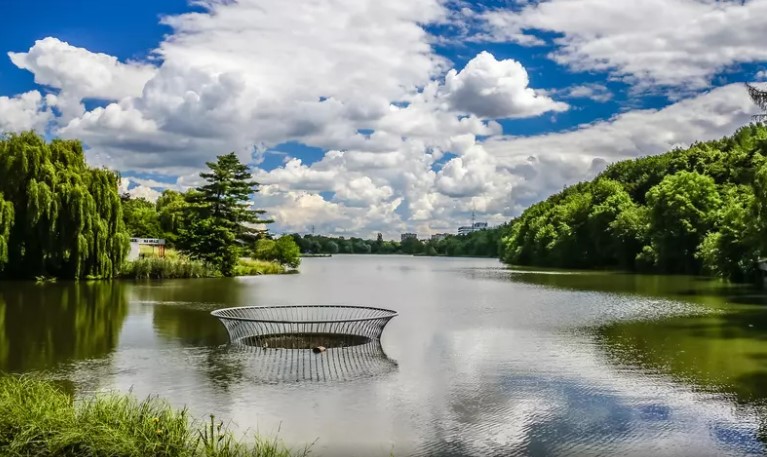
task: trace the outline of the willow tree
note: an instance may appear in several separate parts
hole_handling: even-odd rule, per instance
[[[13,206],[11,202],[5,201],[1,192],[0,194],[0,272],[2,272],[3,266],[8,260],[8,248],[10,232],[14,217]]]
[[[19,134],[12,134],[0,139],[0,238],[0,274],[7,277],[20,277],[51,276],[65,278],[110,278],[118,271],[127,250],[128,235],[125,231],[118,188],[118,175],[111,170],[88,168],[81,144],[71,140],[54,140],[49,143],[32,131]]]

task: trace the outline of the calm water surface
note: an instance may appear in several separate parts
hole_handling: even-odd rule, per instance
[[[500,456],[523,455],[763,455],[767,438],[767,299],[751,291],[699,278],[639,276],[601,273],[577,273],[506,269],[494,260],[364,256],[305,259],[299,275],[212,280],[59,284],[0,283],[0,368],[13,372],[35,372],[70,381],[78,393],[117,389],[141,395],[158,394],[179,406],[187,404],[198,417],[210,413],[232,420],[237,427],[280,437],[295,448],[315,441],[312,455],[455,455]],[[271,382],[259,374],[254,354],[229,348],[224,328],[208,312],[221,307],[294,303],[353,304],[392,308],[400,313],[385,330],[375,372],[370,376],[347,376],[344,380]]]

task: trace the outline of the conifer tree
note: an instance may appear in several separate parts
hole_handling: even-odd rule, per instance
[[[188,228],[181,230],[179,238],[180,247],[194,257],[211,263],[218,268],[224,276],[232,276],[240,253],[240,246],[250,244],[266,232],[256,226],[272,222],[259,218],[265,211],[252,208],[251,196],[258,191],[259,184],[253,180],[248,167],[240,162],[234,152],[217,157],[217,162],[206,162],[210,172],[201,172],[200,177],[206,180],[206,184],[187,194],[188,207],[190,224]]]

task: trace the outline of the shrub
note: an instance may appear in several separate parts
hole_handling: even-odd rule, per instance
[[[261,239],[256,242],[253,256],[257,259],[276,262],[291,268],[297,268],[300,264],[300,249],[292,237],[288,236],[282,236],[277,240],[265,239]]]
[[[238,263],[235,267],[235,276],[249,276],[269,274],[280,274],[285,273],[285,268],[278,263],[274,262],[255,259],[240,259]]]

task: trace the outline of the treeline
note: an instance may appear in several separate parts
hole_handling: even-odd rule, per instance
[[[295,268],[300,261],[298,248],[290,238],[274,241],[263,227],[271,221],[260,219],[264,211],[252,209],[250,198],[258,189],[258,183],[251,180],[250,170],[232,153],[216,157],[216,161],[207,163],[208,171],[200,174],[205,184],[185,192],[165,191],[156,203],[120,196],[118,191],[119,175],[113,171],[89,167],[86,163],[81,142],[58,139],[48,142],[32,131],[0,137],[0,278],[21,278],[50,277],[74,279],[109,279],[127,270],[134,277],[155,277],[184,276],[253,274],[271,269],[255,262],[242,262],[244,256]],[[131,236],[165,238],[184,255],[162,262],[148,262],[132,265],[125,262]]]
[[[733,136],[714,141],[694,144],[689,149],[675,150],[661,155],[614,163],[594,180],[577,184],[529,208],[511,224],[509,234],[503,238],[501,259],[511,264],[572,268],[618,268],[666,273],[714,274],[736,281],[751,280],[757,276],[757,259],[767,251],[767,128],[762,125],[751,125],[737,131]]]
[[[395,254],[441,256],[498,257],[503,230],[507,227],[501,226],[471,233],[464,235],[449,235],[439,240],[429,240],[407,239],[401,242],[391,241],[384,241],[382,235],[378,236],[376,240],[369,240],[353,237],[348,238],[295,234],[290,235],[299,247],[302,254]]]

